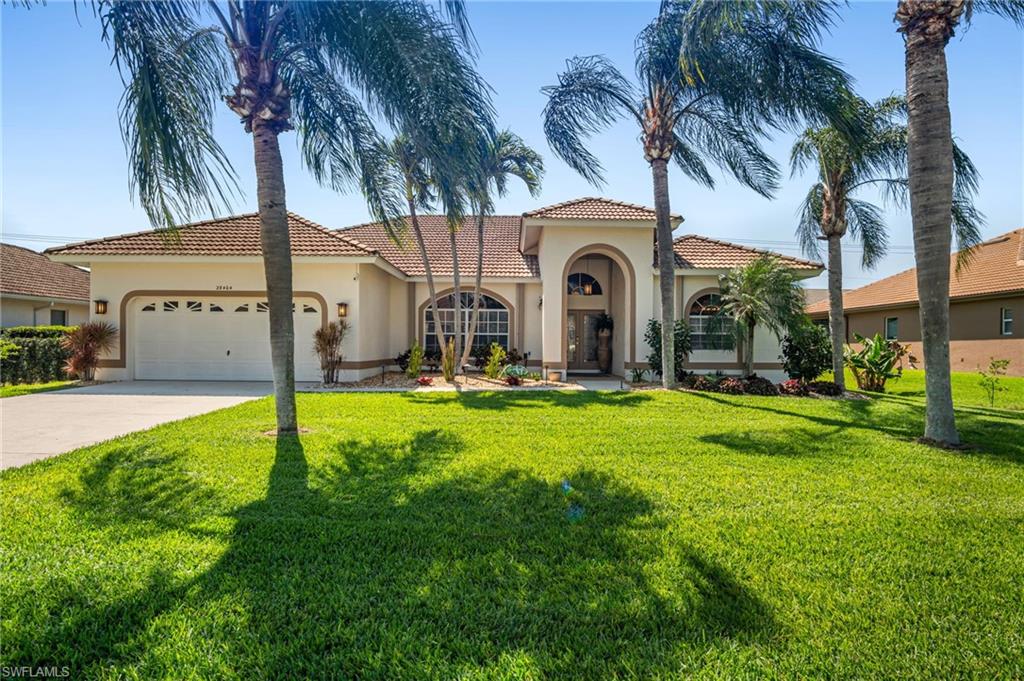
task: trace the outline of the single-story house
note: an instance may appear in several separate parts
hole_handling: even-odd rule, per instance
[[[102,362],[98,377],[103,380],[146,379],[268,380],[270,376],[267,311],[257,215],[249,214],[186,225],[172,238],[149,231],[52,248],[46,252],[56,261],[90,266],[94,319],[112,322],[120,329],[119,346]],[[602,312],[614,317],[612,373],[621,375],[633,368],[647,368],[646,323],[659,312],[653,209],[600,198],[582,198],[515,215],[486,217],[482,311],[476,344],[496,342],[525,354],[527,366],[565,372],[596,372],[594,320]],[[410,235],[399,245],[389,239],[380,223],[330,230],[292,213],[288,217],[294,268],[296,375],[299,381],[319,380],[318,362],[311,349],[314,329],[341,316],[353,325],[344,345],[343,379],[352,380],[378,373],[416,340],[431,350],[435,344],[424,265]],[[758,258],[764,251],[693,235],[675,238],[676,311],[689,319],[695,336],[688,367],[696,371],[740,372],[739,349],[721,349],[720,339],[704,328],[709,310],[714,308],[720,274]],[[428,214],[420,220],[441,303],[439,314],[446,329],[454,331],[452,263],[446,219]],[[465,330],[476,264],[475,218],[468,218],[456,239],[466,308],[461,326]],[[778,339],[762,328],[755,338],[755,369],[766,375],[781,379]],[[779,255],[802,278],[821,273],[821,264]],[[674,227],[683,219],[673,215]]]
[[[1024,229],[1018,229],[987,241],[977,247],[966,264],[957,273],[955,253],[950,259],[950,362],[953,371],[974,371],[988,366],[991,358],[1010,360],[1008,374],[1024,377],[1024,274]],[[917,272],[914,268],[844,293],[847,342],[853,341],[855,333],[868,338],[876,333],[910,344],[912,356],[923,361],[918,301]],[[809,305],[806,310],[812,319],[827,322],[829,306],[827,299]]]
[[[89,272],[74,266],[53,261],[44,255],[23,247],[0,243],[0,327],[59,325],[77,325],[89,319]]]

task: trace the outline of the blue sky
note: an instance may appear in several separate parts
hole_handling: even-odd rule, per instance
[[[58,243],[146,229],[146,215],[129,199],[127,166],[116,114],[122,86],[88,8],[77,19],[72,5],[59,2],[30,9],[2,7],[2,194],[3,240],[39,249]],[[607,186],[595,190],[553,155],[544,140],[540,116],[545,101],[539,89],[554,82],[568,57],[603,53],[631,75],[633,37],[655,14],[656,3],[612,3],[482,2],[470,4],[470,17],[480,45],[479,69],[492,87],[500,123],[513,129],[544,155],[548,171],[539,200],[517,186],[498,205],[499,212],[516,213],[583,195],[599,195],[647,205],[652,204],[651,175],[642,155],[634,126],[625,122],[594,138],[591,147],[607,167]],[[1023,34],[1007,22],[980,15],[948,47],[954,132],[984,176],[977,204],[987,217],[985,236],[996,235],[1024,225],[1024,141]],[[775,200],[767,200],[723,177],[714,192],[695,185],[678,173],[670,173],[672,209],[687,218],[679,233],[697,233],[797,254],[794,235],[796,209],[812,177],[787,178]],[[904,89],[902,41],[891,20],[896,0],[883,2],[853,3],[842,11],[842,20],[824,42],[822,50],[841,61],[856,81],[859,93],[872,100]],[[300,165],[293,135],[283,141],[289,209],[333,228],[365,221],[367,210],[358,194],[341,195],[317,186]],[[905,211],[887,210],[893,250],[874,271],[861,270],[855,244],[846,244],[846,285],[854,287],[913,265],[910,217]],[[245,195],[233,207],[237,213],[255,210],[255,188],[250,139],[225,107],[217,118],[217,135],[237,169]],[[780,132],[766,147],[780,163],[786,163],[793,134]]]

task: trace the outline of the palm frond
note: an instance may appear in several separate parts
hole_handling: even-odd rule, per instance
[[[817,261],[821,258],[819,237],[822,237],[821,220],[823,205],[823,186],[821,182],[813,184],[802,202],[798,212],[799,218],[796,233],[803,254],[807,257]]]
[[[850,235],[862,244],[862,264],[864,268],[871,269],[885,255],[888,245],[888,236],[882,211],[875,205],[863,200],[848,198],[846,202],[847,209],[846,216]]]
[[[631,85],[607,59],[601,56],[568,59],[566,71],[559,75],[557,85],[544,87],[542,91],[548,98],[543,114],[544,128],[548,142],[555,154],[593,185],[603,184],[603,168],[599,161],[587,148],[583,141],[607,127],[624,115],[631,115],[642,124],[635,92]]]
[[[673,148],[673,160],[683,173],[696,182],[710,189],[714,189],[715,181],[701,155],[699,151],[690,146],[687,140],[675,133]]]
[[[958,251],[956,268],[958,273],[962,268],[968,264],[975,253],[975,247],[982,242],[981,229],[984,223],[984,215],[976,209],[971,200],[954,197],[952,205],[952,228]]]
[[[974,11],[992,14],[1011,21],[1020,27],[1024,27],[1024,1],[1020,0],[968,0],[965,17],[967,22],[970,22]]]

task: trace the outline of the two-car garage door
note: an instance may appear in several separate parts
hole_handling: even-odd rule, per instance
[[[170,380],[272,380],[267,302],[263,299],[189,296],[163,298],[139,298],[134,301],[134,334],[135,378]],[[296,379],[300,381],[316,381],[320,379],[319,365],[313,350],[313,333],[320,326],[322,317],[321,304],[316,300],[296,298],[294,309]]]

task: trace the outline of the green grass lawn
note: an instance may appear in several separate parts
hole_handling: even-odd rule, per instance
[[[954,402],[957,407],[989,407],[989,400],[980,383],[980,376],[975,372],[951,372],[951,380]],[[922,405],[925,395],[924,370],[904,370],[901,378],[897,380],[890,379],[886,384],[886,394],[901,397],[920,398]],[[1005,390],[996,393],[994,407],[998,409],[1024,410],[1024,377],[1013,377],[1005,376],[1000,379],[1000,384]],[[847,388],[856,388],[856,382],[851,372],[847,369],[846,378]],[[831,377],[831,371],[826,376]]]
[[[53,381],[41,383],[27,384],[0,384],[0,398],[4,398],[63,389],[73,387],[78,381]]]
[[[965,408],[958,423],[973,452],[942,451],[919,445],[922,406],[906,398],[845,401],[674,393],[535,393],[298,395],[301,421],[311,432],[281,441],[260,434],[273,426],[269,398],[138,434],[0,474],[2,665],[68,664],[74,677],[451,679],[622,678],[1022,678],[1024,668],[1024,413]]]

